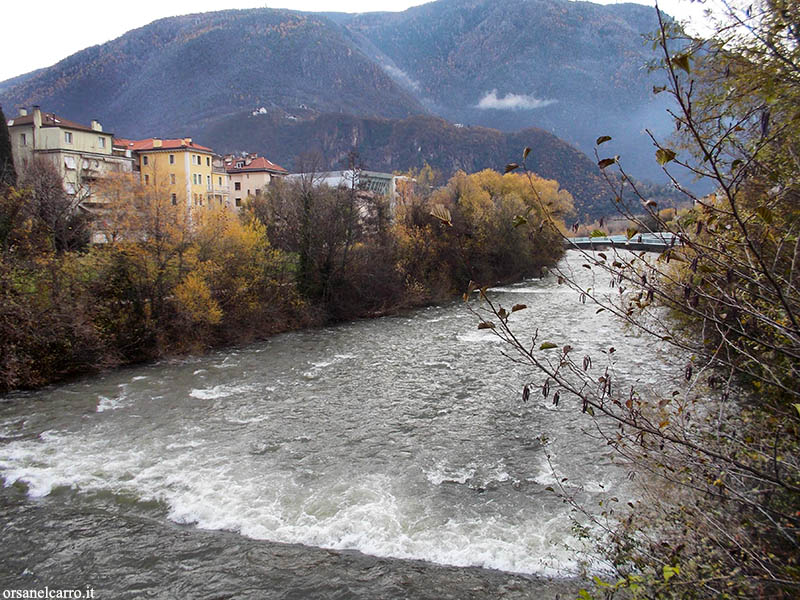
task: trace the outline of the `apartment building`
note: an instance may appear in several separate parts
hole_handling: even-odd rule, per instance
[[[136,160],[135,169],[140,175],[140,182],[145,186],[151,186],[160,193],[168,194],[173,204],[185,206],[191,211],[214,206],[229,206],[229,179],[220,159],[214,155],[212,149],[195,143],[191,138],[170,139],[148,138],[140,140],[116,139],[115,146],[129,150]]]
[[[232,189],[231,192],[235,207],[241,207],[248,196],[258,196],[275,178],[287,176],[288,171],[282,167],[273,163],[267,159],[256,154],[250,154],[239,157],[227,155],[224,160],[225,167],[230,179]]]
[[[134,160],[129,153],[114,153],[113,148],[113,134],[105,131],[96,119],[88,126],[68,120],[53,113],[44,112],[37,106],[33,106],[30,112],[21,108],[18,116],[7,121],[16,171],[21,174],[34,157],[40,157],[52,163],[62,177],[66,193],[77,199],[80,207],[90,210],[103,202],[93,188],[96,180],[114,172],[132,172]]]

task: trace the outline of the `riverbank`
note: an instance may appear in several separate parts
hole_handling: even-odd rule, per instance
[[[185,340],[168,341],[169,331],[149,333],[154,344],[148,348],[138,348],[134,355],[126,355],[112,347],[103,348],[93,334],[89,339],[79,340],[77,344],[89,342],[85,347],[76,349],[85,356],[76,362],[71,362],[69,353],[52,356],[30,352],[27,356],[14,355],[14,351],[24,347],[26,340],[7,338],[5,348],[10,350],[4,357],[0,371],[0,396],[19,390],[31,391],[50,385],[61,384],[114,369],[139,366],[158,361],[204,355],[211,351],[229,349],[266,340],[277,335],[292,332],[312,330],[343,323],[402,315],[417,309],[449,303],[459,298],[463,292],[453,289],[445,291],[441,290],[420,295],[419,290],[397,299],[392,305],[353,314],[347,319],[330,317],[324,306],[298,301],[293,311],[265,320],[255,320],[251,325],[243,324],[238,327],[219,328],[216,333],[199,339],[187,333]],[[55,345],[68,352],[76,347],[75,339],[51,340],[44,345],[43,352],[49,351]],[[41,332],[31,333],[32,339],[44,333],[59,333],[59,328],[49,328],[44,324]],[[494,282],[494,285],[507,285],[521,281],[519,276]],[[15,371],[25,364],[31,370],[22,375]],[[46,368],[48,359],[56,359],[57,365]],[[538,267],[538,276],[542,275],[546,267]],[[79,315],[78,320],[84,321],[88,315]],[[14,305],[5,305],[7,311]]]
[[[562,481],[576,501],[592,506],[611,497],[636,501],[626,472],[605,446],[584,435],[573,408],[543,400],[521,402],[521,388],[531,374],[504,358],[491,331],[476,329],[474,315],[459,301],[393,316],[283,334],[251,345],[113,371],[37,391],[13,393],[0,403],[0,473],[14,495],[8,509],[19,517],[6,529],[20,540],[21,563],[8,551],[5,575],[16,587],[27,567],[41,582],[102,583],[108,597],[132,597],[139,588],[153,593],[163,581],[174,591],[165,597],[218,597],[226,586],[237,597],[468,597],[570,597],[575,582],[544,577],[580,575],[589,550],[574,535],[571,508],[549,489]],[[513,313],[520,331],[533,331],[543,322],[581,336],[587,353],[605,347],[614,318],[580,303],[574,293],[553,276],[494,289],[492,298],[504,306],[526,304],[537,309]],[[645,373],[653,386],[679,372],[650,340],[628,335],[616,354],[621,378],[640,379]],[[262,577],[276,588],[271,592],[258,582]]]
[[[114,242],[73,252],[47,252],[48,241],[22,228],[18,239],[0,257],[0,392],[33,388],[111,367],[187,355],[267,338],[277,333],[383,315],[460,296],[470,280],[482,283],[517,280],[553,265],[564,253],[556,226],[525,203],[521,192],[533,193],[524,177],[486,172],[468,176],[462,173],[429,198],[409,198],[388,221],[385,206],[375,199],[374,212],[363,213],[351,190],[312,190],[310,202],[301,188],[277,186],[240,215],[220,208],[194,215],[192,222],[172,203],[160,204],[157,196],[133,210],[121,207],[120,226],[131,232]],[[569,199],[553,182],[542,182],[546,192]]]

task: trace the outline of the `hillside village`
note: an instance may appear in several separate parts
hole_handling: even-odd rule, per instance
[[[171,139],[155,137],[135,140],[115,137],[96,119],[85,125],[33,106],[31,110],[20,108],[18,116],[7,121],[16,171],[23,172],[34,158],[43,158],[54,166],[63,180],[64,190],[74,201],[77,208],[92,213],[97,221],[92,237],[92,242],[99,243],[106,241],[103,225],[104,208],[108,201],[99,182],[113,174],[130,174],[142,185],[149,186],[168,197],[174,206],[185,206],[189,212],[216,207],[240,211],[248,197],[257,197],[277,179],[289,176],[288,170],[255,153],[221,155],[209,147],[198,144],[190,137]],[[366,191],[380,195],[394,195],[396,177],[390,174],[362,172],[356,184]],[[333,188],[353,180],[351,173],[320,173],[315,179]]]

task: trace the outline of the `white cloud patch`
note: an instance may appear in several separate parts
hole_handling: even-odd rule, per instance
[[[476,106],[476,108],[481,109],[514,110],[528,110],[540,108],[554,104],[557,100],[543,99],[539,99],[531,95],[509,93],[502,97],[498,97],[496,89],[486,93]]]

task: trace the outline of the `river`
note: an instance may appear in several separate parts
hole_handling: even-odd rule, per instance
[[[262,343],[110,372],[33,392],[19,392],[0,398],[0,474],[6,484],[2,491],[0,589],[93,587],[97,598],[552,598],[572,592],[586,557],[572,531],[569,506],[548,489],[558,480],[582,502],[591,505],[612,493],[623,502],[633,496],[625,468],[602,443],[583,433],[592,422],[566,399],[556,406],[535,392],[527,403],[521,400],[522,384],[539,378],[501,355],[502,345],[489,331],[476,329],[476,318],[461,301],[401,315],[276,336]],[[493,299],[507,307],[522,302],[530,307],[511,316],[519,331],[540,330],[557,344],[571,343],[577,352],[595,352],[614,344],[616,368],[623,379],[656,389],[679,371],[667,348],[624,328],[608,314],[579,303],[575,293],[551,276],[491,290]],[[574,250],[564,262],[589,278]]]

